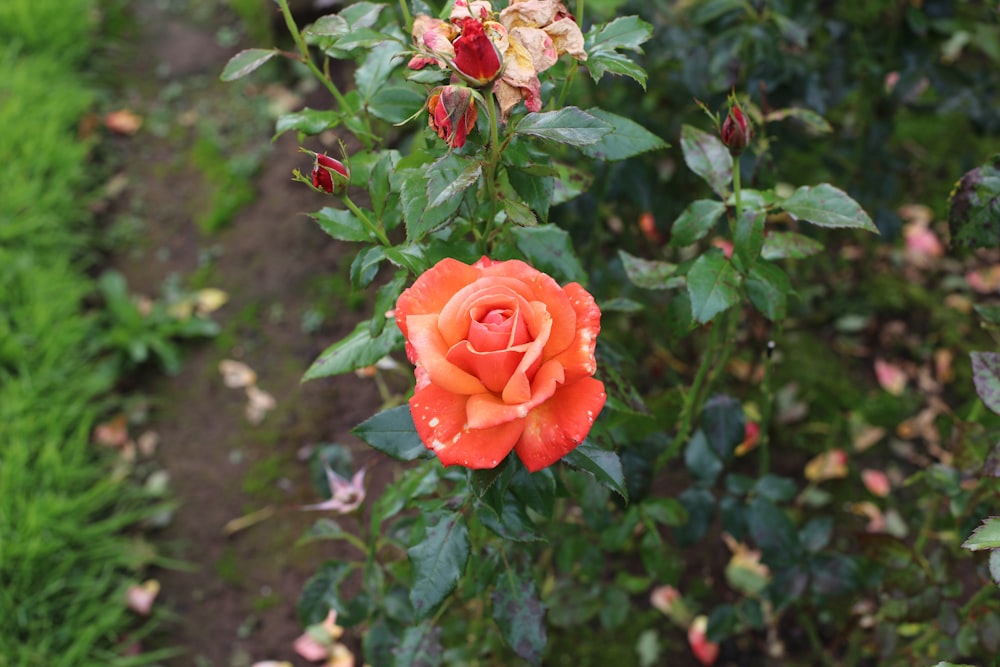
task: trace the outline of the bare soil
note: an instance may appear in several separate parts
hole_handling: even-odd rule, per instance
[[[295,508],[317,499],[302,452],[319,443],[340,442],[355,450],[355,466],[368,466],[375,485],[384,484],[393,463],[361,445],[348,430],[378,410],[379,399],[373,383],[351,375],[301,384],[302,375],[323,348],[347,333],[364,314],[338,302],[322,304],[331,313],[317,329],[302,324],[319,299],[340,299],[329,285],[330,276],[346,276],[351,250],[328,237],[304,214],[330,202],[290,179],[292,168],[309,169],[308,158],[298,152],[294,135],[277,139],[253,182],[257,198],[219,232],[206,233],[194,222],[210,188],[202,171],[189,160],[199,118],[210,114],[224,119],[234,94],[217,78],[227,59],[241,47],[220,45],[219,24],[189,17],[166,2],[132,2],[135,26],[117,58],[122,87],[120,102],[148,121],[137,135],[113,140],[128,182],[108,213],[109,225],[127,212],[141,220],[138,243],[112,257],[111,265],[125,274],[133,292],[155,296],[170,275],[200,276],[200,281],[229,293],[229,302],[213,316],[224,332],[217,339],[187,345],[182,372],[172,377],[152,375],[135,389],[152,400],[150,428],[161,436],[154,461],[168,473],[177,508],[169,524],[153,536],[164,554],[190,563],[190,569],[164,569],[153,573],[163,586],[156,606],[172,615],[151,645],[178,647],[184,653],[164,663],[169,667],[238,667],[262,660],[286,660],[295,665],[310,665],[294,654],[291,643],[302,632],[294,606],[305,581],[324,559],[350,556],[327,544],[294,547],[296,540],[317,516]],[[246,420],[244,393],[224,386],[217,365],[224,357],[244,361],[257,372],[258,386],[274,396],[278,407],[257,427]],[[278,508],[273,517],[227,537],[226,522],[268,506]],[[156,133],[153,120],[164,117],[164,90],[179,91],[166,121]],[[250,138],[267,150],[271,127]]]

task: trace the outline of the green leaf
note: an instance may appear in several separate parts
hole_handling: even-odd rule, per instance
[[[619,257],[622,263],[629,281],[639,287],[646,289],[667,289],[678,285],[677,281],[670,278],[677,272],[677,265],[655,260],[647,260],[632,256],[623,250],[619,250]]]
[[[557,162],[552,165],[557,170],[557,176],[553,185],[552,206],[564,203],[578,196],[589,189],[594,179],[593,173],[562,163]]]
[[[582,147],[580,151],[592,158],[610,161],[614,161],[626,159],[642,153],[668,147],[664,141],[641,125],[627,118],[596,108],[586,110],[587,112],[612,126],[612,131],[605,135],[596,143]]]
[[[763,561],[769,565],[776,564],[795,563],[800,549],[797,532],[786,513],[769,500],[757,495],[750,503],[748,510],[748,527],[751,537],[763,553]]]
[[[877,234],[877,229],[868,215],[857,202],[844,192],[829,184],[824,183],[816,186],[804,186],[797,189],[786,199],[780,205],[786,212],[798,218],[822,227],[863,229]]]
[[[962,547],[971,551],[975,551],[987,549],[996,549],[1000,548],[1000,517],[990,517],[983,522],[962,545]]]
[[[742,407],[739,401],[731,396],[724,394],[718,394],[713,396],[706,401],[700,423],[714,452],[724,461],[728,461],[732,459],[735,449],[745,438],[745,419]]]
[[[503,208],[510,223],[524,227],[532,227],[538,225],[538,221],[531,209],[521,202],[514,199],[506,198],[503,202]]]
[[[316,541],[327,540],[340,540],[350,533],[344,529],[334,519],[324,518],[316,521],[296,542],[296,546],[302,545]]]
[[[228,61],[220,77],[222,81],[229,82],[239,79],[254,71],[281,52],[276,49],[263,49],[255,48],[240,51]]]
[[[770,232],[764,239],[761,251],[761,257],[767,260],[786,259],[803,259],[823,251],[824,247],[821,243],[809,237],[793,232]]]
[[[315,110],[307,107],[299,111],[282,114],[276,121],[275,138],[287,131],[293,130],[309,135],[317,135],[338,125],[341,121],[341,116],[338,111],[328,110]]]
[[[356,289],[363,289],[370,285],[377,274],[382,262],[385,260],[385,249],[381,246],[370,246],[361,250],[355,258],[350,267],[349,273],[352,286]]]
[[[1000,180],[1000,155],[996,155],[989,162],[966,173],[956,185],[950,199],[949,224],[953,244],[966,247],[979,248],[993,248],[1000,247]]]
[[[370,50],[364,61],[355,71],[355,79],[358,90],[364,100],[370,102],[374,96],[388,79],[393,69],[402,62],[394,57],[403,52],[404,48],[401,44],[395,41],[386,40]]]
[[[303,30],[303,35],[308,39],[316,37],[339,37],[347,34],[350,30],[350,26],[347,20],[339,15],[335,14],[320,17],[312,24]]]
[[[733,237],[735,255],[742,263],[744,267],[752,267],[760,255],[764,242],[764,226],[766,217],[764,211],[757,209],[744,209],[742,215],[736,222]]]
[[[353,429],[352,433],[377,450],[397,460],[408,461],[432,457],[431,453],[424,444],[417,433],[410,410],[409,405],[405,404],[377,413]]]
[[[545,624],[545,608],[541,603],[530,575],[518,575],[516,579],[505,570],[500,570],[492,597],[493,607],[493,617],[505,641],[519,656],[533,665],[540,665],[542,656],[547,640]]]
[[[382,220],[391,191],[391,175],[394,171],[400,159],[400,153],[395,150],[384,150],[379,152],[378,159],[373,166],[370,173],[368,184],[372,207],[378,220]]]
[[[582,470],[591,474],[604,486],[619,494],[623,499],[628,500],[628,495],[625,483],[624,474],[620,459],[616,453],[585,442],[563,457],[563,461],[575,468]]]
[[[493,486],[497,484],[499,479],[506,474],[510,477],[510,456],[503,458],[500,464],[490,469],[468,469],[468,476],[469,484],[477,498],[482,499]],[[505,487],[502,491],[506,491]]]
[[[335,239],[348,242],[369,242],[375,239],[371,235],[352,212],[346,209],[338,209],[331,207],[325,207],[310,215],[317,223],[321,229]]]
[[[713,230],[719,218],[726,211],[726,206],[721,201],[701,199],[691,203],[674,222],[671,228],[670,246],[675,247],[681,247],[695,243]]]
[[[792,291],[791,282],[787,275],[780,267],[775,264],[763,260],[752,266],[745,283],[748,297],[753,306],[768,319],[776,322],[785,318],[787,307],[787,295]]]
[[[989,352],[970,352],[972,364],[974,385],[979,396],[989,409],[996,413],[1000,414],[1000,354]]]
[[[515,239],[517,246],[534,267],[553,276],[560,282],[585,282],[586,274],[573,250],[570,235],[564,230],[555,225],[548,224],[535,227],[513,227],[511,232]]]
[[[570,106],[554,111],[527,114],[517,125],[514,131],[516,135],[529,136],[576,146],[583,146],[596,143],[613,129],[610,124],[576,107]]]
[[[688,522],[674,529],[674,535],[679,545],[683,547],[688,547],[694,545],[703,537],[712,521],[715,511],[716,501],[711,491],[705,488],[693,487],[687,489],[679,495],[678,499],[684,507],[688,514]]]
[[[772,111],[765,116],[765,122],[772,122],[784,120],[790,118],[795,119],[803,123],[811,130],[819,134],[826,134],[832,132],[833,129],[829,122],[819,114],[811,110],[802,108],[793,107],[791,108],[780,109]]]
[[[327,348],[308,369],[304,376],[304,380],[330,376],[350,372],[373,364],[384,356],[395,350],[402,348],[404,341],[403,335],[396,326],[386,327],[381,334],[373,338],[369,332],[368,322],[360,322],[348,336]]]
[[[703,324],[709,322],[718,314],[739,303],[741,296],[739,287],[741,278],[733,265],[718,248],[712,248],[698,258],[693,264],[687,275],[687,286],[691,304],[692,315],[696,321]]]
[[[343,562],[329,561],[322,565],[310,579],[305,584],[298,600],[297,609],[300,622],[304,625],[310,625],[323,622],[332,608],[340,612],[344,612],[345,606],[340,597],[339,588],[344,578],[351,573],[353,566]]]
[[[673,527],[684,525],[688,520],[688,516],[687,511],[681,503],[676,498],[652,498],[643,502],[640,508],[642,513],[656,522],[663,525]]]
[[[592,54],[588,54],[587,70],[595,82],[599,82],[604,74],[609,74],[626,76],[636,81],[645,90],[648,76],[643,67],[626,55],[615,51],[602,51]]]
[[[723,199],[727,199],[730,183],[733,177],[733,159],[726,147],[718,137],[688,125],[682,125],[681,144],[685,162],[690,169],[706,181],[714,191]]]
[[[440,638],[441,630],[440,626],[432,626],[428,620],[418,625],[409,627],[403,632],[402,640],[397,647],[393,648],[393,653],[395,657],[392,667],[439,667],[442,663],[443,649]]]
[[[421,110],[426,101],[426,96],[419,87],[410,85],[391,85],[382,87],[374,94],[370,101],[369,108],[371,114],[390,123],[400,123],[408,119]]]
[[[482,173],[482,162],[463,160],[459,164],[464,165],[459,173],[452,178],[452,169],[442,168],[438,170],[432,170],[427,186],[427,195],[429,202],[428,208],[436,208],[454,199],[460,200],[460,195],[471,186],[477,183]],[[439,173],[441,178],[435,178]]]
[[[544,221],[547,217],[552,202],[555,186],[555,180],[552,176],[532,174],[524,170],[508,166],[506,173],[514,193]],[[533,224],[538,224],[536,219]]]
[[[989,568],[991,576],[995,584],[1000,584],[1000,550],[995,549],[990,552],[989,563]]]
[[[402,180],[401,199],[408,240],[413,243],[418,242],[437,227],[445,223],[455,212],[461,203],[461,197],[450,198],[438,207],[428,207],[428,191],[432,190],[436,193],[447,187],[447,183],[461,172],[463,166],[450,154],[431,164],[399,171]],[[433,187],[429,182],[432,178],[434,182]]]
[[[713,485],[725,466],[723,462],[709,444],[708,440],[703,431],[699,430],[693,434],[685,449],[684,458],[686,466],[699,481],[709,486]]]
[[[395,321],[384,315],[393,308],[399,296],[408,282],[408,272],[400,269],[391,280],[378,288],[372,317],[369,321],[369,332],[371,336],[376,337],[384,330],[386,323],[390,323],[395,327]]]
[[[623,49],[641,52],[640,46],[651,38],[653,33],[653,26],[637,16],[627,16],[617,18],[603,26],[595,24],[585,37],[585,45],[588,56],[604,51]]]
[[[410,600],[418,617],[425,618],[454,590],[463,572],[470,553],[469,537],[463,514],[451,512],[439,512],[433,525],[428,527],[422,541],[406,551],[413,566],[413,582],[410,592]]]

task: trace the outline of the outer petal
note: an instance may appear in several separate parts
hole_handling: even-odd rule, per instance
[[[570,283],[565,287],[565,291],[576,314],[576,327],[574,339],[562,352],[553,358],[566,368],[566,382],[571,383],[580,378],[592,376],[596,371],[595,351],[597,338],[600,331],[600,311],[593,297],[577,283]]]
[[[588,58],[584,48],[584,38],[578,24],[572,18],[566,17],[547,25],[543,29],[552,39],[558,55],[567,53],[577,60],[584,61]]]
[[[527,417],[524,430],[514,450],[530,472],[535,472],[556,462],[583,442],[606,400],[603,383],[593,378],[583,378],[571,384],[560,387],[550,399],[530,412]]]
[[[396,316],[397,322],[404,335],[408,337],[406,319],[408,315],[438,313],[455,293],[478,278],[480,273],[476,268],[454,259],[446,258],[418,277],[414,284],[402,293],[396,303]]]
[[[443,465],[460,465],[471,468],[492,468],[499,464],[515,445],[524,427],[524,420],[519,419],[487,430],[470,429],[466,420],[466,407],[469,397],[453,394],[432,384],[416,392],[409,402],[417,432],[426,446],[436,454]]]
[[[523,403],[515,404],[506,403],[493,394],[480,394],[470,397],[466,410],[469,425],[474,428],[489,429],[508,422],[524,418],[537,406],[541,405],[553,395],[565,377],[562,367],[557,362],[550,362],[539,369],[531,386],[530,398]]]

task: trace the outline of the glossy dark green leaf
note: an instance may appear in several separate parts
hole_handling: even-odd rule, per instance
[[[701,419],[701,428],[705,432],[709,444],[719,458],[724,461],[729,461],[732,457],[735,449],[745,438],[745,419],[742,407],[739,401],[733,397],[725,394],[718,394],[712,396],[706,401]]]
[[[351,334],[326,349],[307,370],[303,379],[308,380],[350,372],[373,364],[387,354],[403,347],[404,339],[397,326],[386,327],[380,335],[371,337],[368,322],[360,322]]]
[[[343,562],[328,561],[322,565],[310,579],[305,584],[298,600],[297,609],[299,620],[304,626],[319,623],[325,620],[332,608],[343,613],[345,606],[340,596],[340,585],[355,567]]]
[[[608,161],[623,160],[650,151],[666,148],[667,144],[660,138],[641,125],[627,118],[599,109],[587,109],[587,112],[612,126],[612,131],[602,137],[600,141],[581,148],[581,152],[593,158]]]
[[[745,282],[747,296],[756,309],[768,319],[775,322],[784,320],[787,310],[787,296],[792,290],[791,283],[786,273],[778,266],[765,260],[761,260],[752,266]]]
[[[407,461],[430,457],[431,453],[424,445],[417,433],[408,403],[377,413],[351,430],[355,435],[376,449],[398,460]]]
[[[414,85],[389,85],[381,88],[372,96],[369,107],[371,114],[390,123],[400,123],[419,113],[426,101],[426,94],[418,87]]]
[[[855,200],[841,190],[829,184],[824,183],[816,186],[801,186],[780,204],[787,213],[818,226],[826,227],[863,229],[877,234],[878,230],[869,216]]]
[[[511,230],[519,249],[534,267],[554,277],[562,284],[569,282],[585,283],[586,274],[573,249],[572,240],[568,232],[555,225],[547,224],[534,227],[516,227]]]
[[[670,246],[680,247],[692,244],[703,238],[715,229],[719,217],[726,211],[726,206],[721,201],[701,199],[691,203],[674,222],[671,228]]]
[[[724,199],[728,196],[730,185],[733,175],[733,159],[726,147],[717,136],[705,132],[689,125],[682,125],[681,144],[685,162],[691,170],[706,181],[715,193]]]
[[[483,525],[505,540],[519,542],[531,542],[545,540],[545,536],[539,533],[535,524],[526,511],[524,505],[519,497],[508,491],[502,492],[499,485],[495,485],[484,497],[477,516]],[[498,503],[495,497],[498,493],[503,493],[502,499]]]
[[[718,248],[712,248],[698,258],[692,266],[687,275],[687,289],[691,305],[692,315],[697,322],[706,323],[712,320],[719,314],[739,303],[741,299],[740,287],[741,277],[733,265]]]
[[[429,525],[422,541],[408,549],[407,553],[413,568],[413,582],[410,592],[410,601],[419,618],[426,617],[454,590],[465,568],[470,552],[468,531],[462,513],[443,512],[432,518],[433,524]]]
[[[596,143],[613,129],[610,124],[576,107],[569,106],[555,111],[531,113],[518,123],[514,131],[516,135],[533,137],[579,147]]]
[[[408,241],[417,243],[430,232],[444,223],[455,213],[461,203],[461,198],[457,197],[447,200],[437,207],[429,207],[428,192],[431,187],[428,182],[433,178],[434,182],[434,192],[438,193],[446,187],[448,182],[460,173],[462,166],[449,155],[434,163],[401,170],[397,173],[401,179],[400,202],[402,206]]]
[[[508,167],[506,171],[510,184],[523,203],[536,213],[542,221],[547,219],[554,192],[555,182],[552,176],[533,174],[518,168]]]
[[[369,192],[372,206],[377,220],[382,220],[384,215],[391,190],[391,177],[400,159],[400,153],[395,150],[384,150],[379,152],[378,158],[371,169],[368,182]]]
[[[750,501],[748,517],[748,529],[751,537],[763,553],[763,563],[773,566],[796,562],[801,549],[795,528],[785,512],[768,499],[758,496]]]
[[[688,519],[687,511],[681,503],[676,498],[652,498],[643,502],[640,509],[643,514],[661,525],[674,527],[684,525]]]
[[[729,637],[736,629],[738,620],[738,616],[734,606],[727,604],[721,604],[713,609],[708,618],[708,623],[706,631],[706,637],[708,641],[715,643],[720,643]]]
[[[379,287],[376,293],[375,303],[373,309],[374,313],[369,322],[369,333],[373,338],[381,334],[387,324],[396,327],[395,320],[385,316],[386,313],[393,309],[399,296],[408,283],[409,277],[407,271],[399,270],[391,280]],[[381,312],[382,317],[378,317]]]
[[[754,491],[759,495],[775,502],[784,502],[792,499],[798,491],[798,487],[794,480],[769,473],[760,478],[754,485]]]
[[[679,545],[683,547],[690,547],[697,543],[705,534],[712,520],[715,513],[716,500],[712,492],[707,489],[698,487],[692,487],[679,494],[678,499],[684,507],[688,514],[688,522],[682,526],[674,528],[674,535]]]
[[[825,548],[829,543],[832,537],[834,525],[833,518],[829,516],[814,517],[800,530],[799,537],[800,542],[805,549],[811,553],[815,553]]]
[[[358,91],[364,100],[370,101],[381,89],[391,74],[393,69],[401,64],[402,60],[394,57],[404,51],[405,47],[396,41],[385,40],[370,50],[362,63],[355,71],[355,79]]]
[[[503,209],[510,223],[524,227],[532,227],[538,225],[538,221],[535,215],[529,207],[515,199],[506,198],[503,202]]]
[[[457,162],[458,172],[450,163],[440,162],[440,169],[432,169],[427,184],[428,208],[435,208],[443,205],[454,199],[460,199],[463,193],[478,182],[482,172],[482,162],[462,159]]]
[[[493,617],[505,641],[520,657],[533,665],[540,665],[547,638],[545,623],[545,608],[541,603],[530,575],[516,575],[506,570],[501,570],[497,579],[492,597],[493,609]]]
[[[750,208],[744,210],[742,215],[736,222],[733,235],[734,251],[735,256],[742,262],[743,267],[752,267],[760,256],[764,241],[764,225],[766,216],[763,210]]]
[[[362,249],[356,256],[351,265],[349,272],[352,286],[356,289],[365,289],[374,279],[382,263],[385,259],[385,250],[380,246],[373,246]]]
[[[616,453],[585,442],[561,459],[571,466],[591,474],[604,486],[619,494],[623,499],[628,500],[628,495],[626,487],[620,458]]]
[[[709,444],[708,440],[703,431],[697,430],[692,436],[685,449],[684,456],[686,466],[699,481],[710,486],[715,482],[724,467],[723,462]]]

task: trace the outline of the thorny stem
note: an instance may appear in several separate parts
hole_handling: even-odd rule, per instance
[[[485,165],[484,177],[487,195],[490,205],[490,214],[487,218],[482,235],[477,238],[480,253],[488,254],[488,245],[497,213],[498,196],[496,190],[496,177],[501,155],[501,148],[499,140],[499,125],[495,101],[492,93],[488,93],[482,97],[487,110],[490,134],[489,157]]]
[[[408,8],[406,0],[399,0],[399,3],[402,14],[407,27],[407,34],[412,33],[413,20]]]
[[[342,110],[348,113],[354,113],[354,109],[349,104],[339,89],[330,77],[325,75],[315,64],[309,54],[309,48],[293,17],[287,0],[277,0],[288,30],[292,36],[300,52],[299,60],[305,64],[310,70],[325,86],[335,99]]]
[[[774,396],[773,387],[774,345],[781,336],[783,327],[782,321],[778,321],[775,325],[772,338],[769,342],[765,353],[762,403],[759,442],[760,455],[759,460],[759,477],[762,477],[768,473],[770,456],[769,447],[769,430],[771,421],[773,400]]]
[[[349,197],[345,194],[342,198],[348,208],[377,239],[383,245],[388,247],[392,245],[381,226],[374,223],[357,207]]]

